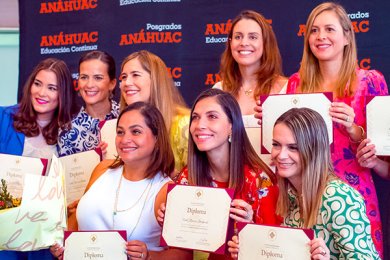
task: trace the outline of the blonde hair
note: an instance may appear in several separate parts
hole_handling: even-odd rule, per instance
[[[169,132],[174,117],[179,114],[189,114],[189,110],[186,105],[181,95],[168,72],[165,63],[157,55],[145,50],[140,50],[142,51],[135,52],[127,56],[123,61],[121,65],[121,72],[125,64],[129,61],[137,58],[143,69],[150,74],[151,82],[149,103],[157,107],[163,116],[165,124]],[[127,105],[123,96],[121,94],[120,103],[120,110],[122,111]]]
[[[233,58],[230,44],[234,28],[238,22],[244,19],[255,21],[260,27],[262,31],[263,45],[263,53],[260,59],[260,66],[256,73],[257,77],[257,85],[253,95],[256,97],[260,95],[268,95],[270,92],[272,87],[281,75],[283,77],[282,66],[282,61],[276,38],[271,26],[261,14],[251,10],[247,10],[242,12],[233,20],[231,29],[229,33],[225,51],[222,55],[220,67],[220,72],[223,82],[223,86],[224,90],[230,93],[234,96],[237,96],[242,82],[242,76],[239,69],[238,64]]]
[[[346,36],[349,43],[344,48],[342,64],[339,73],[337,84],[333,89],[337,97],[351,96],[354,92],[354,83],[356,79],[357,58],[357,54],[355,36],[351,22],[345,10],[341,5],[331,2],[326,2],[319,5],[313,9],[308,18],[306,24],[306,31],[304,39],[304,46],[303,55],[299,72],[300,80],[300,88],[303,93],[312,92],[316,92],[323,81],[320,71],[318,59],[314,55],[310,49],[309,42],[310,33],[312,29],[314,21],[320,14],[326,11],[333,11],[337,16],[343,30],[344,36]]]
[[[302,214],[303,228],[312,228],[316,223],[319,209],[322,202],[322,195],[330,178],[335,178],[333,172],[333,165],[331,160],[329,142],[326,124],[321,115],[315,111],[308,108],[293,108],[281,115],[275,123],[275,125],[279,124],[283,124],[289,128],[293,134],[297,145],[299,154],[302,174],[302,194],[297,194],[302,196],[302,200],[300,204]],[[291,186],[287,178],[278,177],[279,194],[276,213],[284,217],[288,214],[290,206],[290,202],[288,194],[288,190]]]

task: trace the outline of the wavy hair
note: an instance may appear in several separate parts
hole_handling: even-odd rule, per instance
[[[70,127],[70,123],[73,115],[77,113],[78,107],[75,102],[76,97],[73,85],[71,74],[67,66],[64,61],[54,58],[48,58],[38,63],[29,76],[24,86],[23,95],[17,111],[13,116],[14,122],[13,124],[16,131],[23,133],[26,137],[33,137],[38,136],[41,132],[47,144],[52,145],[57,144],[58,130]],[[37,114],[32,104],[31,95],[31,88],[38,73],[43,70],[47,70],[52,72],[56,75],[58,91],[58,106],[55,111],[52,119],[49,124],[40,130],[40,128],[37,122]]]
[[[243,19],[252,20],[259,24],[262,31],[263,45],[263,53],[260,59],[260,66],[256,72],[257,78],[257,85],[254,91],[254,96],[264,95],[268,95],[279,76],[283,76],[282,67],[282,61],[276,38],[271,26],[261,14],[251,10],[247,10],[242,12],[233,20],[231,29],[228,35],[228,41],[226,45],[226,48],[221,57],[220,70],[221,77],[223,81],[223,89],[235,96],[237,96],[242,82],[242,76],[239,69],[239,64],[234,59],[232,55],[231,45],[231,41],[234,29],[237,23]]]

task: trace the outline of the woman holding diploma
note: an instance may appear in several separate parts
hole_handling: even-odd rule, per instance
[[[163,257],[171,259],[180,259],[191,258],[192,254],[184,250],[170,249],[165,250],[159,246],[161,228],[156,219],[158,207],[161,203],[165,202],[168,182],[170,182],[169,174],[174,170],[174,159],[163,117],[155,106],[141,102],[135,102],[124,109],[119,116],[117,126],[116,144],[118,155],[117,160],[106,160],[101,162],[93,172],[85,193],[78,205],[76,214],[70,215],[69,224],[69,230],[127,230],[126,254],[132,259],[148,259],[158,257]],[[55,256],[61,255],[63,250],[57,245],[51,249]]]
[[[57,144],[58,130],[69,127],[75,105],[74,100],[74,94],[71,75],[67,65],[61,60],[53,58],[48,58],[38,63],[28,78],[25,84],[21,101],[18,105],[9,107],[0,107],[0,123],[1,127],[0,136],[0,153],[25,156],[30,157],[51,159],[53,154],[57,154]],[[27,252],[7,251],[0,251],[0,259],[4,260],[13,259],[53,259],[48,249]]]
[[[369,139],[364,139],[360,144],[357,150],[357,152],[356,156],[360,165],[367,168],[372,169],[381,177],[386,179],[390,179],[390,157],[386,156],[376,156],[376,154],[375,145],[371,143]]]
[[[188,146],[188,166],[180,173],[177,183],[181,184],[235,189],[235,195],[232,204],[230,217],[237,221],[279,225],[281,220],[275,215],[275,210],[277,194],[277,188],[273,184],[275,179],[274,174],[258,156],[250,144],[243,123],[240,109],[238,103],[232,95],[218,89],[210,89],[201,93],[196,100],[191,112],[189,145]],[[163,221],[165,206],[162,204],[159,221]],[[210,254],[209,259],[217,259],[218,255]]]
[[[313,239],[309,244],[312,259],[380,259],[372,240],[370,233],[370,224],[366,214],[366,209],[363,198],[357,191],[340,179],[334,173],[330,153],[328,135],[326,125],[319,113],[307,108],[294,108],[281,115],[275,123],[273,133],[273,145],[271,153],[272,160],[275,164],[278,178],[279,194],[276,213],[284,218],[283,225],[295,228],[308,228],[313,229],[317,238]],[[236,235],[229,244],[232,257],[236,258],[238,251],[238,239]]]
[[[119,106],[113,99],[113,94],[116,84],[116,71],[114,58],[106,52],[100,51],[91,51],[83,55],[79,61],[79,77],[78,82],[79,92],[85,104],[80,110],[78,114],[72,120],[72,128],[61,131],[58,138],[59,148],[59,156],[69,155],[93,149],[97,147],[106,146],[100,142],[99,133],[99,121],[117,118],[119,113]]]
[[[172,78],[169,74],[165,64],[159,57],[152,53],[144,50],[133,53],[126,57],[122,63],[121,67],[120,80],[121,98],[120,105],[122,111],[128,105],[138,101],[148,102],[157,107],[163,116],[167,127],[175,159],[175,176],[187,163],[187,150],[189,111],[180,93],[174,84]]]
[[[287,93],[332,92],[334,100],[329,111],[333,121],[334,147],[332,158],[336,175],[360,192],[366,201],[367,214],[371,224],[371,234],[377,249],[382,256],[383,249],[381,223],[375,186],[369,170],[360,166],[355,156],[357,146],[365,137],[366,118],[365,113],[365,96],[388,95],[387,85],[382,74],[374,70],[365,71],[357,67],[357,54],[355,36],[351,21],[343,7],[336,3],[328,2],[319,5],[312,10],[306,22],[306,33],[304,39],[304,47],[301,65],[299,72],[291,76],[288,84]]]

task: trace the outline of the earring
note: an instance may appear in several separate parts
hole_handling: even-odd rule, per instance
[[[231,139],[232,137],[230,133],[228,137],[228,142],[231,143]]]

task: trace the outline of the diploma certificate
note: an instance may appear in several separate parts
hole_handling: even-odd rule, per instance
[[[390,156],[390,117],[385,111],[390,111],[390,96],[375,96],[368,102],[366,107],[367,127],[367,138],[371,140],[371,143],[375,145],[376,155]]]
[[[89,181],[91,174],[93,170],[100,161],[101,157],[94,149],[89,151],[83,152],[70,155],[59,158],[60,161],[65,171],[66,200],[68,205],[74,201],[80,199],[84,193],[86,187]]]
[[[262,142],[261,153],[270,153],[272,146],[273,128],[276,121],[282,114],[292,108],[298,108],[305,107],[317,111],[323,118],[327,127],[329,139],[329,143],[333,145],[333,128],[331,116],[329,114],[329,110],[332,100],[332,93],[312,93],[308,94],[281,94],[277,95],[263,96],[260,98],[263,110],[262,125]]]
[[[71,232],[65,231],[65,243],[64,260],[84,259],[119,260],[127,260],[127,255],[125,251],[126,235],[126,231],[85,231]]]
[[[115,143],[116,131],[117,119],[113,119],[111,120],[101,121],[99,125],[100,127],[100,132],[101,138],[100,140],[105,142],[108,144],[107,148],[107,152],[104,157],[104,159],[115,159],[117,155],[116,147]]]
[[[18,198],[22,198],[24,177],[26,173],[30,174],[39,175],[45,175],[48,163],[47,159],[34,158],[5,154],[0,154],[0,179],[4,179],[7,185],[8,191],[13,197]]]
[[[268,226],[244,223],[238,223],[239,239],[240,247],[238,257],[239,260],[261,259],[289,259],[293,260],[297,259],[304,260],[311,260],[310,248],[308,244],[309,241],[314,238],[314,234],[313,230],[281,227]]]
[[[212,252],[222,254],[225,252],[225,248],[226,238],[229,220],[229,213],[230,205],[233,195],[233,190],[207,187],[191,186],[169,184],[167,198],[165,215],[161,240],[161,244],[177,247]]]

